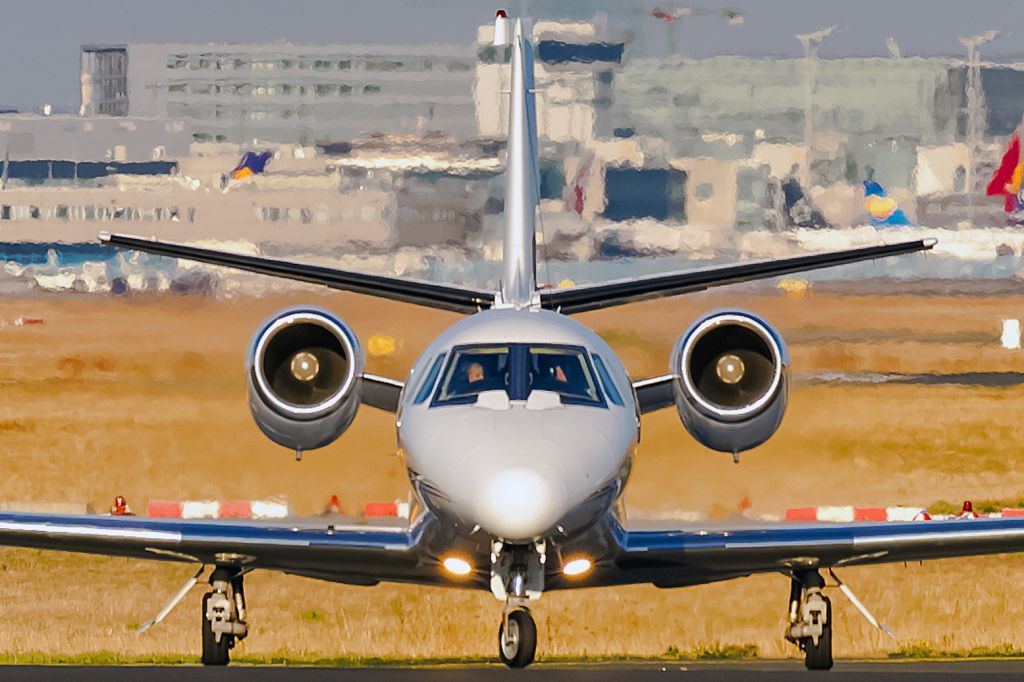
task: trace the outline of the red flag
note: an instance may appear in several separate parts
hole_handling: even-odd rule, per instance
[[[999,166],[994,173],[986,188],[987,196],[1010,195],[1016,193],[1007,189],[1007,185],[1012,183],[1014,173],[1020,160],[1020,138],[1018,133],[1014,133]]]

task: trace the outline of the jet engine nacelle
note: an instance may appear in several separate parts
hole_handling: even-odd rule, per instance
[[[746,311],[720,311],[697,321],[679,338],[672,353],[672,364],[674,400],[682,422],[693,437],[708,448],[735,454],[755,447],[766,441],[780,426],[787,402],[789,358],[787,350],[780,336],[765,321]]]
[[[338,438],[352,423],[359,405],[359,388],[365,362],[363,352],[354,333],[344,322],[328,311],[315,307],[294,307],[277,312],[262,324],[252,338],[246,358],[248,401],[254,419],[264,434],[277,443],[299,452],[323,447]]]

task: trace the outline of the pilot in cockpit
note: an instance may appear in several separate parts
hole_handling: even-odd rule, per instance
[[[477,362],[472,362],[466,366],[465,372],[467,384],[471,385],[475,383],[483,381],[485,378],[485,374],[483,366]]]
[[[554,365],[552,375],[555,381],[561,384],[568,384],[568,378],[565,370],[561,363]]]

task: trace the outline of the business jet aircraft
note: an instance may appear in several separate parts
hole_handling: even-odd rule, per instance
[[[211,565],[210,590],[202,601],[202,663],[226,665],[231,648],[248,634],[242,577],[261,568],[358,586],[387,581],[489,590],[503,605],[497,653],[509,667],[525,667],[534,659],[538,631],[528,609],[545,591],[645,583],[669,589],[773,571],[791,577],[787,638],[803,650],[808,669],[830,669],[833,618],[822,573],[844,566],[1016,551],[1024,548],[1024,519],[914,523],[692,524],[630,525],[619,502],[638,446],[642,414],[674,406],[687,430],[705,447],[735,456],[766,441],[780,424],[787,401],[788,355],[782,339],[767,322],[741,309],[716,312],[697,321],[678,337],[665,375],[633,381],[610,346],[570,315],[733,283],[929,249],[932,242],[916,241],[762,262],[752,262],[558,289],[538,289],[535,276],[536,146],[532,48],[522,23],[498,14],[495,43],[512,46],[503,272],[499,292],[365,274],[118,235],[100,235],[109,245],[325,285],[333,288],[467,314],[428,346],[403,381],[367,374],[359,341],[340,316],[316,307],[282,309],[258,328],[247,351],[248,400],[255,422],[270,439],[300,454],[330,444],[350,426],[361,403],[396,414],[398,444],[415,496],[415,514],[400,527],[337,522],[324,518],[267,522],[248,520],[180,520],[0,512],[0,544],[199,564],[201,568],[151,623],[160,621]],[[863,614],[878,625],[843,583],[837,584]]]

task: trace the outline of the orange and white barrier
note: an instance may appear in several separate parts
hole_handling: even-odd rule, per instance
[[[43,318],[33,317],[18,317],[16,318],[0,320],[0,326],[13,326],[17,327],[30,326],[37,326],[42,325],[46,322]]]
[[[891,522],[901,522],[930,520],[930,516],[925,509],[917,507],[865,507],[843,506],[813,506],[792,508],[787,509],[784,517],[786,521],[811,521],[844,523],[858,521]]]
[[[291,511],[287,501],[279,498],[271,498],[262,500],[232,500],[220,501],[198,500],[173,501],[167,500],[150,500],[147,506],[147,516],[154,517],[191,519],[234,518],[275,519],[290,517]]]
[[[364,517],[390,517],[409,518],[410,510],[410,504],[405,501],[397,500],[393,502],[367,502],[364,508]]]

